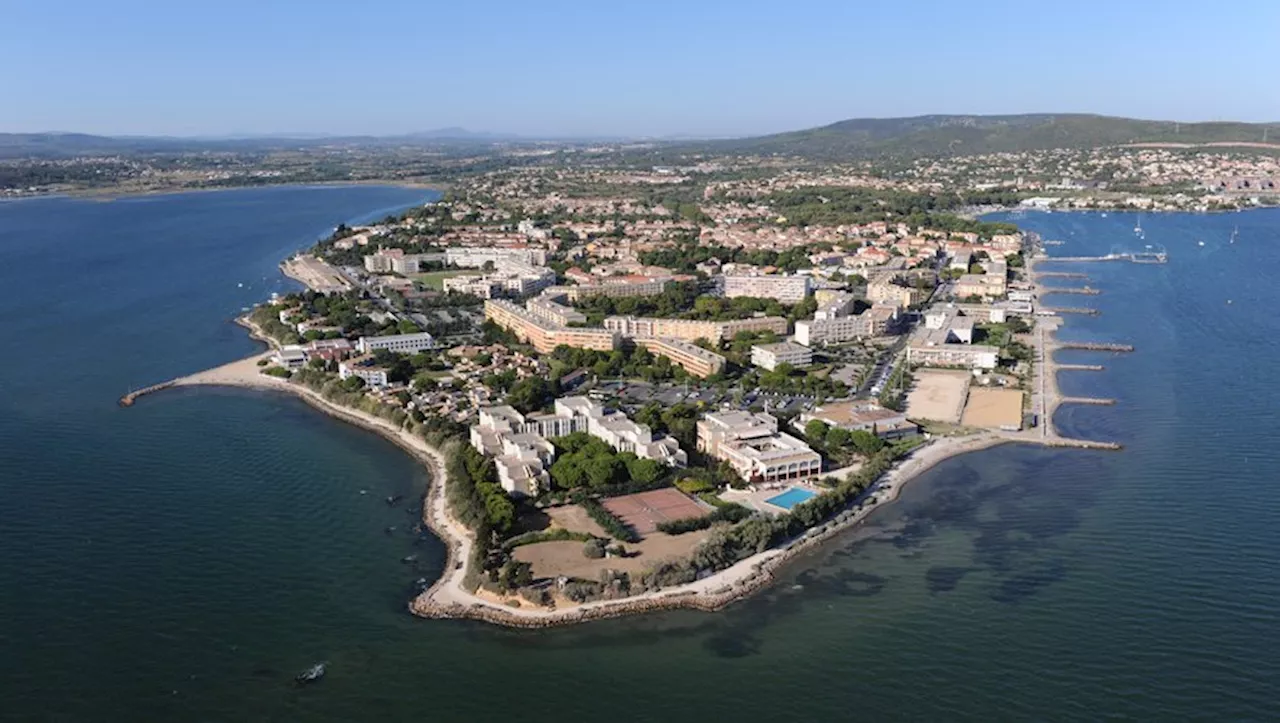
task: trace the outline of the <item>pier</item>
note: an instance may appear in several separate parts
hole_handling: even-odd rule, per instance
[[[131,407],[139,397],[168,388],[174,385],[176,380],[169,381],[157,384],[131,391],[118,400],[118,404],[122,407]]]
[[[1059,342],[1055,345],[1060,349],[1068,349],[1092,351],[1123,352],[1133,352],[1135,347],[1127,344],[1088,342]]]
[[[1080,272],[1057,272],[1050,271],[1046,272],[1035,272],[1035,275],[1042,278],[1053,278],[1076,279],[1088,279],[1088,275]]]
[[[1139,252],[1137,253],[1115,253],[1102,256],[1085,256],[1063,257],[1044,256],[1037,260],[1044,262],[1092,262],[1115,261],[1129,261],[1134,263],[1151,264],[1160,264],[1167,263],[1168,255],[1164,252]]]
[[[1075,397],[1063,397],[1059,399],[1059,404],[1077,404],[1090,405],[1111,406],[1116,404],[1116,400],[1111,398]]]
[[[1102,365],[1092,364],[1057,364],[1055,368],[1059,371],[1102,371],[1106,368]]]
[[[1043,297],[1050,294],[1070,294],[1096,296],[1101,294],[1100,290],[1092,288],[1088,286],[1082,287],[1042,287],[1039,295]]]
[[[1078,314],[1083,315],[1096,316],[1102,313],[1097,309],[1078,307],[1041,307],[1041,311],[1048,312],[1054,314]]]

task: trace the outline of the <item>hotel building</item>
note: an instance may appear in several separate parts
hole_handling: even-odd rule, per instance
[[[802,441],[787,434],[779,432],[776,418],[768,414],[739,411],[726,411],[707,415],[697,422],[697,449],[714,458],[726,461],[746,482],[768,486],[807,481],[821,474],[822,458]]]

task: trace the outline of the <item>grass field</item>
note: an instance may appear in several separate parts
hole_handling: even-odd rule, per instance
[[[434,290],[443,290],[443,279],[463,275],[478,275],[476,271],[462,270],[451,270],[414,274],[409,276],[415,280]]]

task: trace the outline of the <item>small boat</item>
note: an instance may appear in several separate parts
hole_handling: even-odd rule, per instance
[[[1205,245],[1204,241],[1199,241],[1198,244],[1201,247],[1205,246]]]
[[[326,664],[322,662],[314,665],[295,676],[295,681],[301,685],[315,682],[323,678],[326,672]]]
[[[417,561],[419,555],[414,554],[403,557],[400,561],[405,564],[409,564]]]
[[[1238,225],[1233,230],[1230,239],[1230,243],[1233,245],[1238,235]]]
[[[402,495],[394,495],[386,497],[386,503],[390,506],[394,506],[403,500],[404,496]]]

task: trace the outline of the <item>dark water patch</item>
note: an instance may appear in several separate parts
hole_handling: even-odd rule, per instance
[[[974,567],[935,566],[926,569],[925,577],[929,592],[935,594],[949,592],[955,589],[966,575],[981,569]]]
[[[1042,589],[1065,578],[1067,574],[1067,565],[1063,560],[1050,559],[1023,566],[1015,573],[1002,576],[990,595],[991,599],[1004,604],[1017,604],[1034,595]]]

